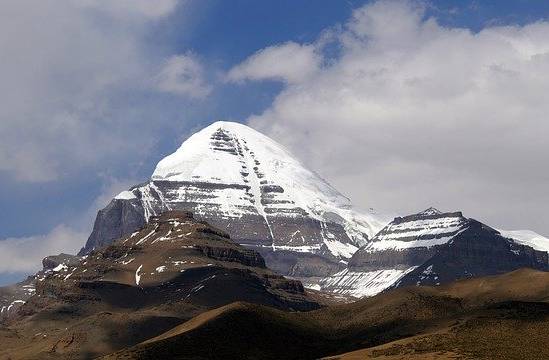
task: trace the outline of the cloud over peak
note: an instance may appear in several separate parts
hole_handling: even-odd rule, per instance
[[[175,55],[166,60],[164,65],[155,78],[156,85],[159,90],[164,92],[187,96],[191,98],[199,99],[205,97],[211,93],[212,87],[206,81],[203,67],[195,55],[190,52],[182,55]]]
[[[351,18],[331,39],[340,52],[328,61],[317,50],[315,63],[325,64],[303,77],[293,76],[267,110],[248,119],[250,124],[285,143],[360,204],[391,208],[405,214],[434,204],[449,209],[462,209],[472,216],[513,227],[529,226],[542,232],[549,232],[539,213],[547,213],[549,197],[546,187],[549,171],[543,164],[549,149],[545,134],[549,134],[549,124],[546,120],[549,104],[544,97],[549,91],[549,22],[538,22],[521,26],[489,26],[474,34],[469,29],[445,27],[427,15],[421,3],[410,1],[378,1],[355,10]],[[250,69],[260,55],[263,64],[275,63],[284,67],[277,54],[270,56],[275,46],[258,51],[233,69]],[[293,44],[294,49],[302,47],[321,48],[325,39],[321,37],[316,44]],[[288,61],[286,70],[277,68],[276,74],[295,73],[292,62]],[[269,76],[249,75],[240,78],[261,80]]]
[[[317,71],[320,65],[321,56],[316,51],[315,46],[307,44],[298,44],[294,42],[288,42],[283,44],[269,47],[258,51],[247,59],[242,63],[232,68],[226,77],[230,81],[240,82],[246,80],[277,80],[292,83],[302,82]]]

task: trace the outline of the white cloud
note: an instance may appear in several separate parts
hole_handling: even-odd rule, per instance
[[[408,213],[433,205],[449,210],[462,209],[469,215],[503,228],[532,228],[547,235],[549,228],[545,218],[549,210],[549,168],[545,165],[549,147],[547,139],[549,106],[546,96],[549,92],[549,23],[542,21],[521,26],[491,26],[474,33],[466,29],[443,27],[433,18],[426,18],[422,6],[410,1],[379,1],[356,10],[348,22],[336,35],[334,46],[340,50],[338,56],[320,62],[323,66],[305,77],[281,75],[294,73],[294,65],[289,61],[280,64],[288,68],[274,71],[282,79],[293,78],[264,113],[249,118],[249,123],[287,145],[359,204]],[[276,52],[271,56],[274,47],[259,51],[234,69],[249,69],[259,56],[262,64],[274,64],[281,59]],[[259,79],[273,76],[262,70],[244,71],[234,78]],[[317,44],[292,46],[321,46],[322,37]]]
[[[87,210],[73,218],[70,225],[60,224],[46,234],[14,238],[0,239],[0,279],[8,273],[21,273],[30,274],[35,272],[41,268],[41,261],[44,257],[61,253],[76,254],[84,245],[91,231],[96,214],[99,209],[103,208],[120,192],[128,189],[139,182],[137,179],[127,179],[105,178],[101,192],[91,204]]]
[[[227,80],[237,82],[245,80],[281,80],[290,83],[302,82],[316,72],[320,64],[321,57],[316,53],[315,46],[306,44],[302,45],[292,42],[288,42],[281,45],[268,47],[258,51],[243,62],[230,70],[227,76]]]
[[[167,60],[155,79],[156,85],[159,90],[164,92],[171,93],[197,99],[204,98],[211,93],[212,87],[208,85],[205,78],[204,69],[202,65],[193,53],[186,53],[188,54],[172,56]]]
[[[135,0],[93,0],[75,1],[37,0],[4,3],[0,15],[0,98],[0,176],[27,182],[50,181],[84,172],[98,176],[115,164],[130,167],[128,176],[135,176],[130,164],[142,162],[154,143],[154,129],[163,127],[171,120],[157,112],[153,122],[148,114],[154,110],[154,105],[141,104],[128,97],[127,92],[142,92],[149,98],[159,90],[149,82],[163,62],[164,52],[157,53],[148,51],[146,40],[154,20],[170,15],[181,1],[171,0],[147,1]],[[77,214],[52,230],[48,234],[0,240],[0,273],[32,272],[40,268],[41,259],[45,256],[61,252],[76,253],[84,244],[98,208],[102,207],[119,191],[139,181],[113,179],[106,176],[101,194],[83,214]]]
[[[108,13],[111,15],[118,17],[128,17],[136,14],[155,19],[171,14],[178,4],[178,0],[96,0],[73,0],[74,4],[85,7],[94,8]]]
[[[150,91],[148,79],[152,78],[163,55],[148,51],[144,40],[150,25],[149,19],[167,15],[175,9],[177,2],[173,0],[147,1],[104,0],[71,1],[38,0],[5,2],[0,13],[0,97],[2,104],[0,108],[0,171],[19,180],[32,182],[49,181],[94,165],[123,158],[129,154],[144,154],[153,143],[149,133],[152,125],[142,112],[128,106],[120,106],[129,92]]]
[[[11,238],[0,240],[0,273],[24,272],[29,274],[41,269],[41,260],[46,256],[61,253],[61,252],[75,254],[83,245],[87,236],[86,233],[76,231],[64,225],[58,225],[49,234],[19,238]]]

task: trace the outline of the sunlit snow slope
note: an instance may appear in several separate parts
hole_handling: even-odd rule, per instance
[[[537,250],[544,251],[549,251],[549,239],[533,231],[527,230],[497,230],[505,237],[510,238],[514,240],[518,243],[529,246]]]
[[[269,265],[278,271],[297,276],[321,276],[341,270],[342,266],[360,246],[365,245],[390,219],[371,210],[359,212],[352,208],[350,201],[313,172],[307,169],[282,146],[266,136],[244,125],[231,122],[216,122],[191,136],[179,149],[159,162],[149,182],[121,193],[99,214],[92,234],[82,254],[134,230],[150,217],[166,210],[190,210],[199,218],[206,220],[228,232],[235,241],[262,251]]]

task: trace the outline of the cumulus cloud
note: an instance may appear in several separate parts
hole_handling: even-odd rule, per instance
[[[93,8],[98,10],[107,12],[118,17],[125,17],[137,14],[146,17],[155,19],[170,14],[178,4],[177,0],[107,0],[75,0],[75,4],[85,7]]]
[[[93,174],[103,180],[102,192],[83,214],[77,214],[45,235],[0,239],[0,279],[4,272],[32,272],[40,267],[40,260],[45,256],[61,252],[75,253],[83,246],[98,208],[102,207],[119,192],[140,181],[134,179],[116,179],[104,174],[103,168],[127,168],[147,155],[155,142],[155,130],[169,125],[171,119],[156,110],[163,101],[162,93],[168,91],[192,98],[204,96],[210,90],[202,78],[203,68],[196,56],[189,54],[173,57],[166,61],[164,51],[150,51],[146,38],[157,21],[172,14],[184,0],[85,0],[79,1],[36,0],[3,3],[0,13],[0,97],[0,177],[23,182],[42,182],[62,179],[66,183],[81,173]],[[137,176],[131,169],[124,176]]]
[[[63,252],[74,254],[82,247],[86,238],[86,233],[76,231],[64,225],[59,225],[46,235],[31,236],[22,238],[11,238],[0,240],[0,274],[5,272],[12,273],[14,272],[33,273],[41,268],[41,260],[46,256]]]
[[[316,52],[315,46],[308,44],[298,44],[294,42],[288,42],[284,44],[268,47],[258,51],[243,62],[230,70],[227,76],[227,80],[235,82],[240,82],[246,80],[280,80],[290,83],[295,83],[303,81],[315,73],[319,66],[321,57]]]
[[[46,256],[62,253],[76,254],[84,245],[90,233],[97,211],[105,206],[119,193],[138,183],[139,179],[121,179],[109,177],[104,179],[100,194],[93,200],[88,209],[81,214],[75,214],[75,218],[71,219],[70,225],[64,224],[59,224],[46,234],[21,237],[13,237],[0,240],[0,283],[7,273],[18,273],[31,274],[41,268],[41,260]]]
[[[150,83],[164,60],[165,52],[148,51],[146,38],[155,22],[172,13],[178,6],[177,0],[142,1],[116,0],[93,0],[75,1],[38,0],[34,1],[16,1],[3,3],[0,14],[0,96],[2,103],[0,110],[0,176],[9,176],[21,181],[34,182],[51,181],[108,162],[125,161],[129,155],[147,154],[153,143],[152,130],[160,127],[164,117],[158,116],[154,125],[146,114],[146,102],[127,100],[131,96],[141,96],[151,99],[151,94],[160,96],[158,89]],[[196,82],[186,85],[188,94],[204,93],[205,85]],[[185,86],[180,79],[179,90]],[[190,89],[198,84],[199,90]]]
[[[493,225],[505,228],[529,227],[546,234],[549,230],[545,217],[549,210],[549,170],[546,165],[549,105],[545,95],[549,92],[549,22],[541,21],[521,26],[488,26],[478,32],[439,25],[436,18],[428,17],[420,3],[409,1],[378,1],[356,10],[346,24],[337,30],[330,46],[338,49],[337,55],[314,62],[324,64],[306,77],[293,76],[295,69],[290,59],[270,74],[260,66],[258,71],[251,64],[277,64],[280,60],[277,46],[260,50],[231,71],[233,78],[259,80],[277,77],[286,81],[285,87],[266,111],[248,119],[250,124],[284,143],[360,205],[389,209],[405,214],[434,205],[446,210],[464,209],[466,215],[484,220]],[[319,38],[319,44],[306,45],[293,44],[293,48],[323,46],[324,39]]]
[[[180,55],[176,55],[169,58],[164,65],[155,78],[156,85],[159,90],[164,92],[187,96],[191,98],[200,99],[205,97],[211,93],[212,88],[207,82],[204,75],[204,69],[202,65],[195,55],[191,53]]]

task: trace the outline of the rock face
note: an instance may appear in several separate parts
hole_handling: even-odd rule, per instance
[[[130,233],[144,224],[148,218],[167,210],[188,210],[193,212],[198,219],[205,220],[229,233],[236,242],[259,251],[266,259],[269,266],[279,272],[296,276],[324,276],[341,269],[354,252],[387,223],[387,219],[372,212],[361,213],[354,211],[349,201],[317,175],[307,169],[281,146],[269,138],[244,125],[227,122],[216,122],[190,137],[176,152],[160,161],[149,181],[121,193],[104,209],[99,212],[91,236],[79,255],[85,255],[94,249],[110,243],[116,238]]]
[[[107,296],[111,299],[117,298],[116,289],[121,289],[121,294],[132,293],[132,299],[118,299],[113,301],[133,302],[141,306],[150,303],[159,304],[182,297],[191,302],[205,306],[216,306],[239,300],[265,302],[269,305],[287,309],[308,309],[316,305],[307,299],[300,281],[286,279],[266,268],[264,259],[258,252],[243,247],[233,242],[225,232],[195,219],[192,213],[180,211],[168,211],[151,217],[150,221],[141,229],[109,245],[93,251],[76,263],[65,263],[48,272],[45,280],[37,283],[37,294],[54,294],[59,298],[67,299],[92,298]]]
[[[64,265],[69,266],[74,266],[80,263],[81,257],[63,253],[57,255],[53,255],[45,257],[42,261],[43,269],[48,270],[56,268],[56,267]]]
[[[3,287],[0,287],[0,324],[9,320],[26,301],[29,298],[35,293],[34,277],[30,277],[16,284]]]
[[[103,209],[98,212],[92,232],[84,248],[80,251],[79,255],[84,255],[95,249],[100,248],[111,243],[115,240],[140,228],[149,220],[144,215],[144,209],[136,199],[117,198],[113,200]]]
[[[438,285],[464,278],[498,274],[525,267],[548,271],[548,255],[546,251],[539,251],[516,240],[504,237],[500,232],[475,220],[463,217],[461,212],[446,213],[430,208],[420,213],[396,218],[384,228],[366,245],[357,251],[350,260],[347,268],[321,281],[321,286],[323,290],[358,296],[371,296],[390,287],[413,285]]]
[[[81,263],[82,258],[77,256],[61,253],[62,254],[47,256],[42,260],[43,269],[35,274],[18,283],[7,286],[0,287],[0,323],[8,321],[18,312],[19,308],[25,304],[32,296],[36,294],[36,285],[45,278],[48,274],[57,272],[72,266],[76,266]]]

